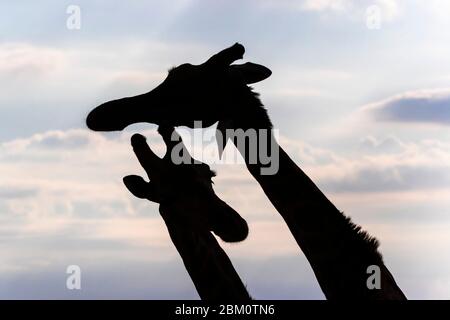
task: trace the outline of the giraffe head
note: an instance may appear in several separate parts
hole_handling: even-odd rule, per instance
[[[160,211],[164,218],[188,225],[192,228],[212,231],[223,240],[229,242],[236,242],[244,240],[248,234],[248,227],[246,222],[239,214],[216,195],[212,186],[212,179],[215,175],[208,165],[193,159],[185,147],[180,137],[172,127],[164,127],[160,126],[158,130],[162,137],[167,148],[166,155],[162,158],[158,157],[147,144],[144,136],[135,133],[131,139],[132,147],[140,163],[145,170],[150,181],[146,182],[142,177],[134,175],[124,177],[123,181],[130,192],[137,197],[146,199],[160,204]],[[184,162],[179,164],[173,159],[176,155],[183,158]]]
[[[170,69],[166,78],[162,83],[152,90],[144,94],[120,99],[107,102],[97,107],[89,113],[86,122],[89,128],[96,131],[110,131],[121,130],[133,123],[144,122],[174,126],[183,126],[194,127],[194,121],[202,121],[202,126],[207,127],[218,121],[226,121],[237,118],[242,119],[247,117],[253,121],[258,117],[266,121],[268,120],[266,112],[256,95],[248,85],[265,79],[271,75],[271,71],[264,66],[248,62],[243,64],[231,64],[235,61],[242,58],[245,50],[241,44],[236,44],[219,52],[200,65],[194,65],[187,63]]]

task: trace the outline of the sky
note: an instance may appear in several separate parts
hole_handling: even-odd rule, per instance
[[[152,124],[133,125],[120,133],[89,132],[85,125],[85,117],[92,108],[105,101],[148,91],[164,80],[169,68],[185,62],[201,63],[214,53],[237,42],[247,47],[244,60],[263,64],[272,70],[273,76],[254,86],[268,110],[282,146],[303,170],[312,178],[336,206],[380,240],[385,263],[408,298],[417,299],[450,299],[450,84],[450,1],[440,0],[285,0],[201,1],[195,0],[153,1],[2,1],[0,5],[0,243],[0,298],[129,299],[199,299],[167,232],[156,204],[133,198],[121,183],[123,175],[144,173],[133,155],[129,139],[134,132],[144,133],[153,148],[163,155],[164,147]],[[259,299],[324,299],[323,295],[305,258],[280,217],[242,164],[215,164],[210,165],[217,170],[214,187],[217,194],[239,212],[249,223],[250,233],[247,240],[238,244],[221,243],[253,297]],[[66,268],[78,264],[82,273],[82,290],[68,290]],[[71,4],[80,8],[80,29],[67,28]],[[184,129],[184,137],[189,138],[189,130]]]

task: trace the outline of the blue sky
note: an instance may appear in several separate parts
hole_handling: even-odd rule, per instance
[[[200,63],[214,53],[238,41],[246,46],[244,60],[264,64],[272,70],[273,76],[255,86],[268,110],[284,148],[324,191],[337,206],[380,240],[385,262],[409,298],[450,299],[450,235],[450,21],[446,15],[450,10],[448,0],[366,0],[204,1],[177,0],[172,2],[138,1],[0,1],[0,171],[2,178],[0,182],[0,298],[198,298],[196,293],[170,240],[155,205],[134,199],[120,183],[124,175],[142,172],[129,147],[129,136],[136,131],[144,132],[157,150],[164,151],[153,125],[133,125],[123,133],[103,134],[86,131],[84,120],[88,110],[104,101],[148,91],[165,78],[168,68],[185,62]],[[215,184],[216,192],[248,220],[250,227],[249,239],[238,245],[223,244],[254,298],[323,299],[310,268],[286,227],[257,184],[241,165],[213,165],[218,172]],[[65,289],[66,267],[72,264],[80,265],[83,274],[81,291],[69,291]],[[81,30],[69,30],[66,26],[68,5],[78,5],[81,10]],[[368,29],[366,9],[372,4],[381,11],[380,29]]]

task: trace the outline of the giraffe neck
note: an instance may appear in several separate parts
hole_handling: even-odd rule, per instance
[[[271,133],[262,139],[267,139],[270,149],[277,149],[278,159],[278,170],[273,174],[262,174],[262,169],[266,166],[260,162],[252,163],[242,146],[233,141],[245,160],[248,169],[287,224],[296,241],[308,260],[326,297],[330,299],[404,299],[405,297],[396,284],[392,276],[384,265],[381,256],[377,250],[378,242],[354,224],[335,207],[304,172],[297,166],[275,140],[271,130],[271,122],[266,122],[265,127]],[[369,289],[366,282],[371,274],[367,273],[368,268],[374,265],[381,269],[381,289]],[[252,126],[241,126],[234,127],[247,129]],[[264,127],[261,123],[256,130]]]
[[[170,206],[160,206],[160,212],[167,227],[170,237],[182,259],[186,269],[192,280],[201,299],[207,301],[222,301],[226,300],[235,301],[250,301],[251,298],[240,278],[227,255],[212,234],[208,231],[187,228],[185,224],[179,221],[177,212],[174,212]]]

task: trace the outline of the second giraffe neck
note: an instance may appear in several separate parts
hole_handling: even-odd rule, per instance
[[[262,138],[268,141],[268,148],[277,151],[278,170],[272,174],[262,174],[262,169],[267,166],[261,162],[251,163],[244,147],[233,141],[245,160],[248,170],[261,186],[266,195],[286,222],[292,234],[308,260],[326,297],[332,299],[354,298],[359,299],[404,299],[405,297],[384,265],[381,256],[377,250],[378,242],[354,224],[333,205],[314,183],[293,161],[277,143],[268,124],[269,134]],[[382,278],[383,286],[382,290],[369,290],[366,283],[367,275],[367,268],[372,265],[379,266],[382,271]],[[262,142],[259,138],[258,145]]]

